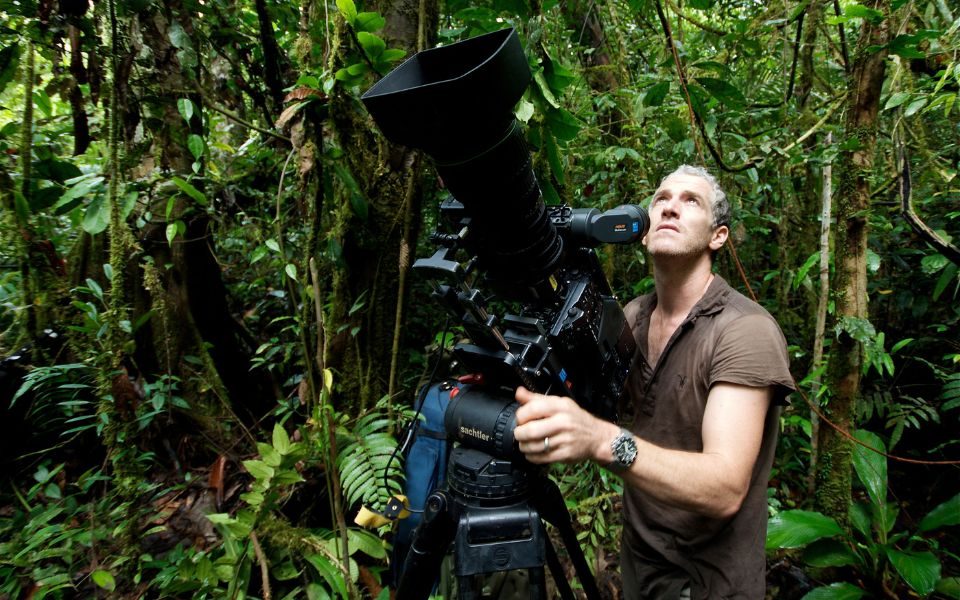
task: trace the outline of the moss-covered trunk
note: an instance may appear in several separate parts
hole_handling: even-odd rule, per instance
[[[335,370],[341,409],[353,414],[372,404],[390,390],[391,364],[399,312],[402,316],[402,303],[407,293],[401,274],[405,268],[400,260],[410,256],[404,248],[415,247],[420,201],[421,158],[419,152],[390,144],[380,135],[369,116],[352,94],[341,88],[330,99],[330,114],[337,141],[343,152],[342,164],[349,176],[341,173],[338,187],[340,191],[329,214],[330,228],[342,249],[343,264],[333,277],[330,319],[334,335],[329,342],[325,365]],[[386,23],[383,33],[387,46],[406,50],[409,55],[433,43],[438,15],[436,2],[402,1],[380,2],[372,8],[384,16]],[[338,69],[348,64],[351,53],[356,51],[349,25],[339,18],[335,26],[333,66]],[[351,194],[346,178],[354,180],[364,199]]]
[[[887,38],[887,20],[876,23],[864,19],[849,81],[848,109],[845,127],[848,142],[858,140],[858,148],[842,153],[838,170],[838,187],[836,197],[836,216],[842,226],[835,228],[835,280],[831,286],[836,292],[836,317],[842,323],[868,319],[866,260],[870,194],[869,183],[874,161],[877,119],[885,66],[885,54],[869,49],[883,47]],[[816,503],[819,510],[846,523],[851,494],[851,441],[832,427],[822,426],[819,432],[820,455],[816,473]],[[863,354],[862,344],[842,330],[831,347],[827,375],[827,384],[833,392],[824,413],[837,428],[850,433],[854,427],[854,413],[859,392]],[[886,2],[875,1],[868,3],[872,9],[882,10]]]

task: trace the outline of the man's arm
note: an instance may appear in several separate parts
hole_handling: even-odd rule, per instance
[[[747,493],[752,473],[761,445],[766,414],[772,397],[772,389],[720,383],[711,387],[702,423],[703,451],[699,453],[666,449],[635,437],[639,453],[631,468],[621,474],[626,485],[637,487],[659,501],[717,518],[729,517],[738,510]],[[515,436],[528,460],[535,463],[593,461],[605,466],[613,460],[610,444],[620,431],[617,425],[597,418],[580,408],[572,399],[536,394],[519,387],[515,396],[522,405],[518,410]],[[547,450],[544,443],[546,437],[550,438]]]

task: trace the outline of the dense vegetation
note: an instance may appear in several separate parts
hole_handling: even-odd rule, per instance
[[[960,597],[960,436],[960,179],[960,10],[943,0],[789,0],[447,1],[277,1],[0,0],[0,598],[83,597],[386,597],[390,526],[367,532],[350,523],[362,503],[378,509],[401,484],[401,464],[390,459],[415,394],[448,338],[427,284],[410,271],[411,257],[427,255],[442,190],[426,155],[384,141],[358,100],[361,93],[413,52],[511,26],[519,31],[535,78],[515,112],[525,125],[545,201],[602,209],[646,201],[661,177],[681,163],[703,164],[718,174],[735,206],[734,245],[717,261],[717,271],[766,306],[784,328],[800,388],[787,411],[770,493],[769,590],[775,598]],[[597,468],[556,469],[586,553],[605,588],[616,596],[618,480]],[[624,300],[649,289],[652,281],[641,247],[599,248],[609,279]]]

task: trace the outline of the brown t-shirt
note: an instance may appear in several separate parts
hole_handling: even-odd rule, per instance
[[[626,388],[633,412],[631,429],[638,437],[665,448],[694,452],[702,452],[702,420],[711,386],[721,382],[757,387],[774,387],[774,401],[766,417],[762,443],[747,495],[739,512],[729,519],[715,519],[663,503],[635,488],[625,489],[624,561],[632,561],[638,589],[629,598],[662,598],[661,591],[689,581],[692,600],[729,598],[762,599],[765,593],[764,545],[767,519],[767,485],[777,440],[780,406],[794,387],[790,373],[785,338],[768,312],[733,289],[718,275],[668,342],[656,366],[647,361],[649,320],[657,301],[655,294],[638,297],[625,307],[628,323],[632,328],[638,348]]]

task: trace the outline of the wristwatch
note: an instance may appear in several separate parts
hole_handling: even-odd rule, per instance
[[[625,429],[621,428],[619,435],[611,442],[611,448],[613,457],[613,461],[608,465],[608,469],[615,472],[622,472],[630,468],[637,456],[638,452],[634,436],[630,432]]]

